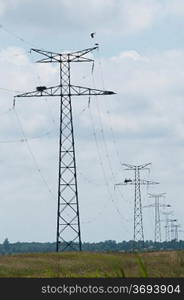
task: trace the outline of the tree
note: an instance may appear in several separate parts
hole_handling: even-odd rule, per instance
[[[9,242],[8,238],[6,238],[3,243],[3,247],[4,253],[9,254],[10,252],[11,247]]]

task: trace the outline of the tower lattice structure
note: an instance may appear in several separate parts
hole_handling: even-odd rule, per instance
[[[123,183],[119,183],[115,185],[117,186],[124,185],[134,185],[134,225],[133,236],[134,244],[134,248],[142,248],[144,244],[144,237],[143,218],[142,204],[141,195],[141,185],[146,185],[148,186],[154,184],[158,184],[158,182],[155,182],[146,180],[142,180],[140,177],[140,171],[144,170],[149,169],[148,167],[152,163],[148,163],[141,165],[135,165],[125,164],[126,163],[122,164],[125,168],[125,170],[129,170],[134,171],[134,179],[125,179]]]
[[[116,93],[110,91],[100,90],[71,84],[71,63],[80,63],[89,62],[94,63],[94,60],[90,58],[88,54],[98,48],[98,47],[91,48],[79,51],[66,53],[58,53],[36,49],[30,49],[38,54],[43,55],[43,58],[37,62],[42,63],[50,63],[59,64],[59,85],[49,87],[43,86],[38,86],[35,91],[20,94],[14,97],[56,97],[60,99],[60,107],[59,112],[60,116],[59,147],[59,157],[58,180],[58,193],[57,216],[57,228],[56,251],[73,250],[82,250],[81,233],[78,193],[76,160],[74,134],[74,130],[72,110],[72,96],[84,96],[111,95]]]

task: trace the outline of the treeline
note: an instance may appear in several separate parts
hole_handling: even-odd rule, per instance
[[[180,250],[184,249],[184,241],[174,241],[169,242],[155,243],[152,241],[144,241],[144,245],[140,242],[135,244],[133,241],[127,241],[117,242],[113,240],[108,240],[108,241],[92,243],[83,243],[82,247],[83,251],[102,252],[109,252],[107,251],[114,252],[112,251],[121,252],[130,252],[134,249],[141,249],[142,251],[163,250]],[[3,255],[7,254],[26,253],[31,253],[42,252],[40,253],[49,252],[55,252],[56,248],[56,243],[44,243],[32,242],[28,243],[24,242],[10,243],[7,238],[6,238],[2,244],[0,244],[0,254]],[[75,249],[76,244],[73,244]]]

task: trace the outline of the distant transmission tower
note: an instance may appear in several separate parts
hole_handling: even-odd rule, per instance
[[[149,181],[140,179],[140,171],[143,170],[149,169],[150,168],[146,168],[152,163],[147,163],[147,164],[135,166],[135,165],[126,164],[122,164],[122,165],[127,168],[124,170],[133,170],[135,174],[134,180],[130,179],[125,179],[123,183],[116,184],[116,186],[127,185],[134,185],[135,187],[134,209],[134,238],[133,236],[134,243],[134,247],[138,246],[137,242],[142,242],[140,243],[141,247],[142,247],[144,243],[144,239],[143,220],[142,207],[141,194],[141,190],[140,186],[143,185],[147,185],[158,184],[158,182]]]
[[[168,242],[170,241],[170,232],[169,219],[169,215],[173,214],[172,213],[170,210],[170,212],[168,211],[166,212],[162,212],[163,215],[165,215],[165,241]]]
[[[178,241],[179,239],[179,233],[184,233],[184,231],[180,229],[179,231],[178,229]],[[181,227],[181,226],[180,225],[180,227]]]
[[[179,230],[179,226],[180,227],[182,226],[178,224],[174,224],[174,239],[177,243],[179,239],[178,231],[179,232],[178,228]]]
[[[44,56],[45,57],[37,62],[42,63],[59,63],[59,69],[60,73],[59,78],[59,84],[51,87],[40,86],[34,91],[17,95],[16,97],[60,97],[60,126],[59,149],[59,163],[58,186],[58,198],[57,221],[57,228],[56,251],[63,251],[68,248],[75,250],[82,250],[81,236],[79,212],[78,190],[77,185],[76,158],[75,154],[74,133],[72,113],[72,104],[71,100],[72,96],[112,95],[115,92],[88,88],[88,87],[77,86],[71,84],[71,63],[88,62],[95,62],[87,56],[92,51],[97,49],[99,47],[94,47],[80,51],[67,53],[57,53],[36,49],[30,49],[33,51]]]
[[[155,199],[155,203],[150,205],[144,206],[147,207],[154,207],[155,209],[155,221],[154,238],[154,242],[161,242],[161,226],[160,211],[160,207],[165,207],[163,208],[170,207],[172,206],[165,204],[160,204],[160,198],[162,198],[164,197],[166,193],[154,194],[150,194],[149,192],[149,198],[153,198]]]
[[[177,221],[177,219],[169,219],[170,227],[170,240],[173,241],[175,240],[175,225]]]

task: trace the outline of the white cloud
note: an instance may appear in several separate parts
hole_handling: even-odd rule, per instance
[[[137,51],[133,50],[128,50],[130,51],[124,51],[122,52],[117,56],[111,58],[113,61],[118,62],[121,60],[125,60],[126,61],[128,59],[136,61],[149,61],[148,57],[140,55]]]
[[[153,25],[155,21],[159,15],[160,14],[161,6],[158,1],[154,1],[150,0],[149,1],[141,0],[139,1],[124,1],[122,4],[121,9],[122,27],[124,28],[121,28],[122,32],[129,33],[133,33],[141,31],[146,29]]]
[[[165,3],[165,14],[168,15],[183,16],[184,14],[184,2],[181,0],[166,0]]]
[[[11,10],[17,8],[17,6],[18,6],[25,3],[32,1],[30,0],[0,0],[0,13],[1,15],[5,13],[6,11]]]
[[[29,61],[24,49],[19,48],[15,47],[10,47],[6,49],[2,49],[0,52],[0,62],[6,64],[11,64],[15,66],[16,65],[21,66],[30,64],[29,63]]]
[[[78,31],[83,32],[97,31],[98,35],[105,34],[116,36],[134,34],[141,32],[150,28],[159,22],[164,21],[166,17],[173,16],[183,16],[184,12],[184,5],[182,0],[166,0],[162,1],[156,0],[103,0],[88,0],[87,3],[83,0],[78,1],[72,0],[56,0],[51,3],[50,0],[15,0],[0,0],[0,13],[2,17],[1,21],[3,25],[13,25],[14,30],[16,33],[16,28],[24,27],[24,29],[35,31],[35,35],[51,34],[58,32],[63,35],[69,32],[69,33]]]
[[[100,33],[114,34],[115,35],[136,33],[146,29],[153,25],[155,21],[160,15],[161,5],[159,1],[147,0],[125,0],[121,1],[107,0],[88,0],[87,3],[83,0],[78,1],[72,0],[55,0],[54,4],[48,0],[32,1],[28,0],[24,1],[19,0],[15,1],[10,0],[6,2],[1,0],[0,4],[2,4],[2,14],[4,14],[4,20],[3,21],[19,25],[23,23],[26,28],[37,28],[37,32],[50,32],[54,30],[64,34],[67,30],[71,32],[76,30],[85,31],[97,31]]]
[[[143,55],[133,50],[121,52],[117,57],[113,57],[109,62],[111,66],[117,70],[112,74],[116,80],[114,81],[115,89],[120,91],[123,93],[131,95],[141,95],[148,98],[162,94],[170,96],[174,93],[175,95],[179,91],[183,90],[183,84],[184,76],[183,72],[184,62],[183,63],[184,51],[182,50],[170,50],[164,51],[160,53],[155,53],[147,55]],[[118,78],[121,78],[122,83],[120,86]]]

